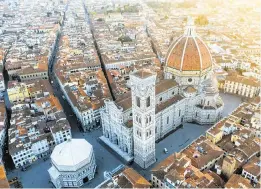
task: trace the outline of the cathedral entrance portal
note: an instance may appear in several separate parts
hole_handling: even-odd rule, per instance
[[[123,149],[124,152],[128,153],[128,149],[126,144],[124,144]]]
[[[83,183],[85,183],[89,181],[88,176],[83,179]]]
[[[118,145],[118,137],[114,132],[113,136],[112,140],[113,138],[113,143],[117,145]]]
[[[104,134],[106,138],[109,138],[109,134],[108,131],[104,131],[106,132]]]

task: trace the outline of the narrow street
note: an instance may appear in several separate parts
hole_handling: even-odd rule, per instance
[[[59,45],[59,37],[53,56],[53,60],[49,67],[49,78],[54,90],[54,94],[59,100],[63,108],[71,127],[72,135],[73,138],[84,138],[93,146],[97,167],[97,173],[94,178],[94,179],[82,186],[86,188],[92,188],[104,181],[103,171],[109,171],[114,169],[120,164],[125,164],[125,162],[115,153],[100,143],[99,138],[102,134],[102,129],[98,128],[90,132],[85,133],[81,132],[77,119],[67,101],[62,98],[63,95],[55,76],[53,68],[57,60],[56,54],[59,50],[58,43]],[[201,135],[203,135],[210,126],[202,126],[195,124],[185,123],[183,128],[179,129],[160,142],[156,144],[156,154],[157,162],[146,170],[142,169],[134,163],[128,166],[133,168],[150,181],[150,169],[171,154],[179,151],[192,142]],[[9,179],[16,177],[22,182],[24,188],[48,188],[53,187],[47,170],[51,167],[50,159],[47,160],[39,160],[32,165],[27,171],[23,172],[19,169],[13,170],[8,170],[7,175]],[[228,94],[222,94],[225,103],[224,116],[228,115],[230,113],[239,105],[241,101],[240,97],[236,97]],[[96,42],[95,43],[96,49],[99,55],[100,60],[102,61]],[[163,151],[164,147],[168,149],[169,153],[165,154]],[[102,63],[103,72],[105,72],[104,64]],[[40,172],[42,176],[38,176]]]
[[[101,183],[104,179],[103,175],[104,171],[108,171],[112,170],[119,165],[125,163],[117,154],[104,146],[100,143],[98,137],[102,136],[102,130],[100,128],[91,132],[85,133],[81,132],[77,123],[77,120],[72,111],[68,103],[64,100],[63,100],[61,91],[59,90],[57,82],[54,79],[54,84],[55,94],[59,99],[63,107],[71,126],[73,138],[85,138],[89,143],[93,145],[97,166],[97,173],[94,179],[82,186],[89,188],[94,187]],[[183,129],[180,129],[173,133],[163,140],[156,144],[156,156],[158,161],[148,169],[144,170],[139,167],[135,164],[128,165],[133,168],[150,181],[150,169],[158,163],[167,157],[171,154],[179,151],[192,142],[201,135],[203,135],[210,126],[202,126],[195,124],[185,123]],[[8,173],[8,178],[12,178],[17,176],[22,182],[24,187],[29,188],[34,187],[41,187],[43,188],[52,187],[52,184],[48,182],[50,179],[48,174],[48,170],[51,166],[49,158],[47,161],[40,160],[33,164],[25,173],[18,169]],[[240,97],[236,97],[228,94],[221,94],[221,95],[225,102],[224,115],[228,115],[232,111],[239,105],[241,101]],[[164,147],[168,149],[169,153],[165,154],[163,151]],[[41,171],[41,177],[36,176]]]

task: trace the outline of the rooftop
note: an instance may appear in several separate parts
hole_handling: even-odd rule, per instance
[[[152,74],[154,73],[144,70],[140,70],[138,71],[133,73],[133,75],[142,79],[148,78],[149,77],[155,74]]]
[[[60,144],[55,147],[51,155],[52,162],[54,162],[58,169],[60,169],[66,171],[66,167],[68,167],[72,168],[84,161],[91,158],[93,150],[92,149],[92,145],[88,143],[85,139],[71,139]]]

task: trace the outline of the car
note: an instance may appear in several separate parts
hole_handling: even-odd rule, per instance
[[[62,98],[65,100],[65,96],[63,94]]]
[[[167,148],[164,148],[164,153],[167,154],[168,152]]]

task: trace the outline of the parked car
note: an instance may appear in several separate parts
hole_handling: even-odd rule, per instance
[[[164,153],[167,154],[168,152],[167,148],[164,148]]]

